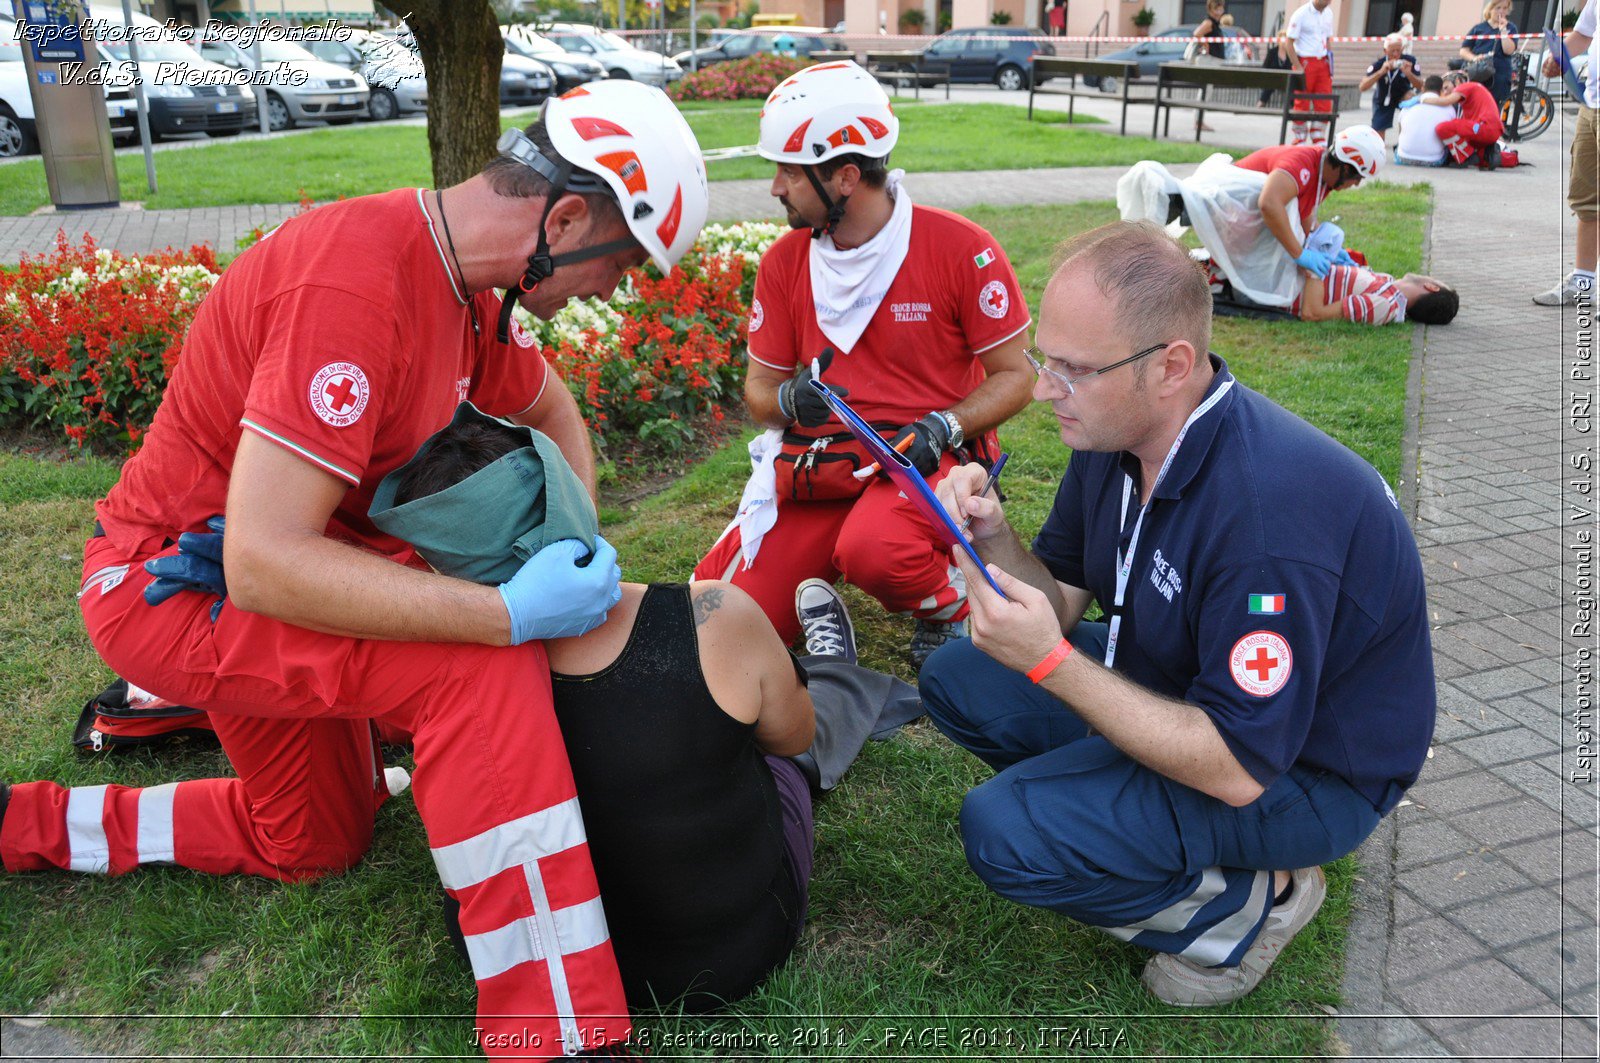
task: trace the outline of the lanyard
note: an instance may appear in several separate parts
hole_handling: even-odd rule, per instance
[[[1190,427],[1220,401],[1233,385],[1233,380],[1229,379],[1221,384],[1185,421],[1167,454],[1150,491],[1150,500],[1141,505],[1125,556],[1118,549],[1114,608],[1110,621],[1104,664],[1107,668],[1113,667],[1119,635],[1123,607],[1132,564],[1136,554],[1144,517],[1155,494],[1168,472]],[[1133,478],[1125,473],[1119,532],[1125,526],[1128,507],[1133,488]]]

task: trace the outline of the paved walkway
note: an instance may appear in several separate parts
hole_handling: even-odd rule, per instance
[[[1570,267],[1571,226],[1562,203],[1566,132],[1555,131],[1523,147],[1533,167],[1493,174],[1389,168],[1385,180],[1433,182],[1437,207],[1426,249],[1430,270],[1452,280],[1462,293],[1462,315],[1448,328],[1416,331],[1403,495],[1411,506],[1429,583],[1440,707],[1433,755],[1416,787],[1362,850],[1339,1031],[1352,1057],[1364,1059],[1595,1059],[1597,963],[1597,787],[1568,781],[1579,766],[1572,673],[1563,671],[1563,656],[1580,648],[1564,634],[1572,621],[1573,543],[1578,528],[1594,529],[1594,518],[1570,520],[1576,495],[1561,432],[1572,391],[1594,386],[1565,380],[1573,356],[1560,314],[1528,301]],[[226,250],[242,231],[293,210],[292,206],[179,212],[123,212],[0,221],[0,261],[41,247],[62,221],[126,250],[208,239]],[[980,203],[1041,203],[1110,198],[1119,168],[915,175],[907,185],[919,202],[959,207]],[[772,217],[764,181],[716,183],[714,218]],[[1258,117],[1217,116],[1208,142],[1247,143],[1275,137],[1275,126]],[[1007,99],[989,90],[956,90],[956,99]],[[1593,432],[1567,442],[1595,456]],[[1092,100],[1086,109],[1108,117],[1111,106]]]

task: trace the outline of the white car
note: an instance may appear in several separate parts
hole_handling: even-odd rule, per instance
[[[540,31],[539,35],[568,51],[592,58],[605,69],[608,77],[637,80],[661,87],[682,77],[684,72],[678,63],[663,54],[638,48],[616,33],[574,23],[555,23]]]
[[[35,115],[23,61],[22,49],[8,38],[0,41],[0,158],[10,158],[33,153],[38,147]]]
[[[269,36],[259,42],[260,60],[258,65],[251,49],[242,48],[234,39],[220,36],[203,40],[199,51],[206,59],[235,70],[256,70],[273,73],[272,82],[266,88],[269,125],[272,130],[291,128],[303,120],[318,120],[334,124],[346,124],[366,116],[370,94],[369,85],[361,74],[319,59],[299,43]]]
[[[368,117],[375,121],[386,121],[405,114],[426,113],[429,89],[421,59],[391,36],[382,36],[359,30],[352,30],[348,39],[308,42],[306,46],[317,58],[360,73],[370,87]]]

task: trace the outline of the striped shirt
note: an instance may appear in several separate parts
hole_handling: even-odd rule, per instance
[[[1374,325],[1381,325],[1403,321],[1407,302],[1396,285],[1393,277],[1358,266],[1333,266],[1323,282],[1326,302],[1340,306],[1340,317],[1351,322]],[[1297,297],[1291,309],[1297,314],[1300,310],[1301,300]]]

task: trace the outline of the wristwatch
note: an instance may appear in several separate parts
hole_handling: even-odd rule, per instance
[[[939,417],[944,420],[949,430],[950,437],[948,447],[952,450],[961,446],[964,441],[964,429],[957,417],[950,409],[943,411],[937,411]]]

